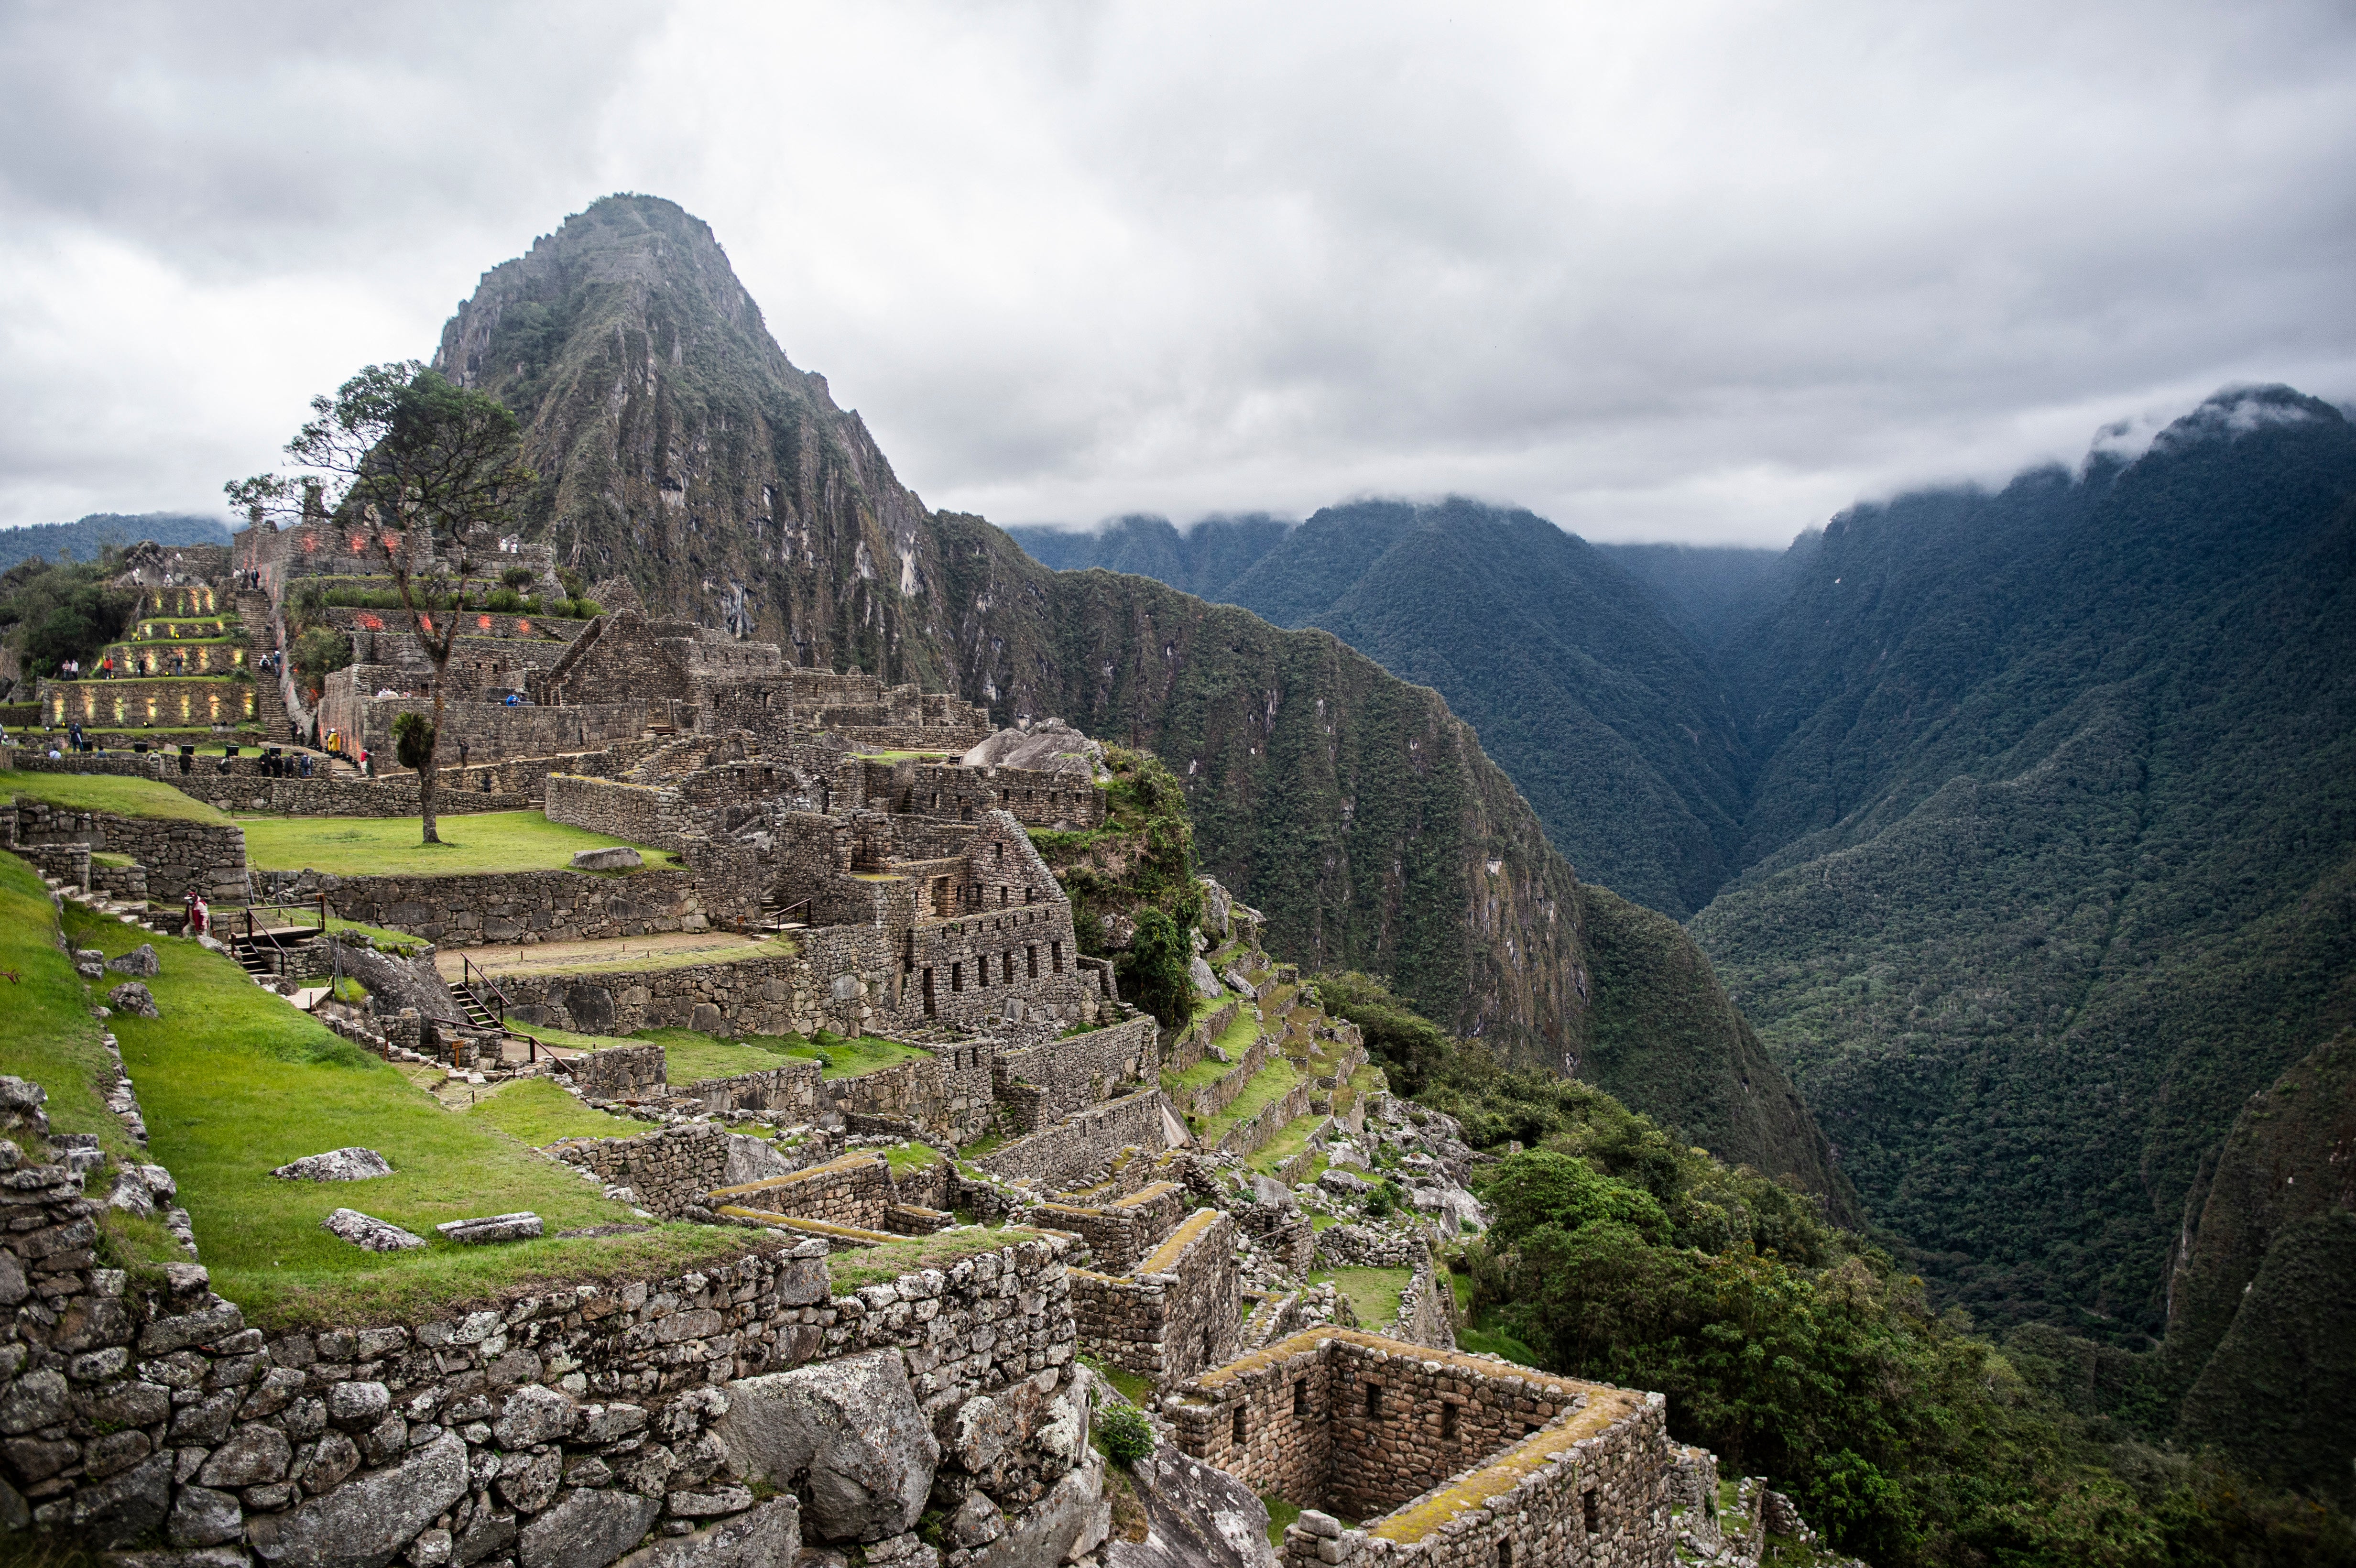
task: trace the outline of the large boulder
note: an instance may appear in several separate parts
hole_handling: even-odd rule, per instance
[[[520,1532],[519,1553],[522,1568],[605,1568],[637,1544],[660,1513],[662,1501],[633,1491],[575,1489],[541,1515]]]
[[[1149,1533],[1143,1541],[1112,1541],[1102,1554],[1106,1568],[1274,1568],[1278,1559],[1268,1540],[1269,1515],[1258,1496],[1226,1471],[1194,1459],[1166,1444],[1129,1470],[1128,1477],[1145,1511]]]
[[[791,1173],[795,1164],[768,1140],[745,1135],[731,1134],[729,1139],[723,1186],[741,1186]]]
[[[1103,754],[1102,745],[1056,718],[1046,718],[1022,729],[1001,729],[962,756],[964,766],[1005,766],[1051,772],[1070,772],[1084,779],[1092,779],[1099,769]]]
[[[618,847],[577,851],[572,856],[570,863],[573,869],[598,871],[635,869],[643,865],[643,859],[636,848]]]
[[[809,1476],[808,1527],[816,1536],[834,1540],[878,1541],[910,1530],[923,1511],[941,1451],[917,1404],[899,1350],[885,1350],[736,1381],[728,1385],[729,1407],[718,1430],[729,1454],[729,1469],[736,1478],[787,1488],[805,1469]]]
[[[538,1238],[543,1234],[543,1221],[535,1211],[519,1211],[509,1213],[447,1221],[436,1225],[437,1233],[451,1242],[467,1244],[486,1244]]]
[[[160,972],[160,961],[151,943],[143,943],[138,946],[107,962],[106,968],[120,974],[137,978],[152,978]]]
[[[388,1160],[377,1151],[359,1147],[349,1147],[299,1158],[272,1170],[273,1176],[281,1179],[313,1181],[355,1181],[388,1177],[394,1173]]]
[[[394,1467],[366,1473],[287,1513],[258,1516],[248,1524],[249,1541],[261,1560],[278,1568],[384,1568],[405,1546],[466,1492],[466,1445],[457,1435],[446,1432]]]

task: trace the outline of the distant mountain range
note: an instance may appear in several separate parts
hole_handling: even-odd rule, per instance
[[[158,513],[134,515],[93,513],[71,522],[0,528],[0,571],[36,557],[54,560],[94,561],[105,544],[125,545],[150,539],[164,545],[227,544],[232,536],[227,522],[199,514]]]

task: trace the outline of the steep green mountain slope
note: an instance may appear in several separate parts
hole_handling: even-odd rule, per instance
[[[707,227],[667,201],[607,197],[488,274],[444,329],[436,368],[515,408],[541,484],[530,526],[586,578],[626,573],[651,603],[781,643],[805,665],[856,667],[985,702],[998,720],[1059,714],[1095,735],[1155,751],[1184,782],[1203,866],[1270,916],[1270,944],[1302,962],[1384,971],[1461,1031],[1488,1039],[1518,1060],[1559,1071],[1589,1053],[1597,1015],[1583,889],[1526,803],[1436,692],[1401,681],[1323,631],[1285,631],[1140,576],[1047,571],[982,518],[930,511],[898,481],[855,413],[835,408],[822,378],[796,369],[774,341]],[[1736,1118],[1680,1122],[1682,1134],[1712,1146],[1755,1149],[1760,1166],[1844,1200],[1817,1135],[1706,1089],[1689,1102]],[[1740,1032],[1687,1030],[1696,1081],[1744,1076]],[[1723,1004],[1682,933],[1655,935],[1688,956],[1664,966],[1707,988],[1689,1011],[1701,1019]]]
[[[1399,677],[1436,688],[1537,809],[1548,838],[1590,880],[1680,918],[1703,905],[1731,872],[1748,763],[1718,678],[1697,642],[1673,624],[1671,603],[1689,604],[1725,585],[1769,580],[1776,556],[1756,551],[1699,566],[1672,555],[1651,563],[1670,587],[1644,586],[1604,553],[1525,511],[1508,511],[1458,497],[1434,505],[1372,500],[1323,509],[1299,527],[1278,534],[1226,518],[1203,521],[1182,535],[1160,519],[1124,519],[1098,534],[1041,537],[1044,530],[1014,531],[1047,564],[1131,571],[1248,608],[1279,626],[1323,626]]]
[[[1735,997],[1805,1093],[1875,1220],[1912,1245],[1918,1264],[1975,1310],[2003,1319],[2042,1318],[2127,1341],[2162,1328],[2170,1249],[2190,1188],[2246,1098],[2356,1019],[2356,431],[2330,406],[2278,389],[2220,394],[2136,461],[2027,475],[1999,494],[1943,493],[1856,509],[1826,529],[1791,600],[1724,649],[1762,757],[1745,854],[1759,863],[1692,922]]]
[[[1214,602],[1230,602],[1226,586],[1285,538],[1293,525],[1263,513],[1202,518],[1182,531],[1162,516],[1130,515],[1108,521],[1098,530],[1074,531],[1031,526],[1005,529],[1034,560],[1059,571],[1095,567],[1149,577]]]
[[[2356,1500],[2356,1317],[2349,1285],[2356,1277],[2356,1030],[2344,1030],[2244,1104],[2207,1180],[2191,1194],[2170,1291],[2165,1366],[2178,1386],[2190,1380],[2178,1433],[2190,1445],[2213,1445],[2253,1473],[2331,1499],[2345,1509]]]
[[[1595,545],[1603,556],[1654,591],[1657,602],[1675,625],[1705,647],[1716,646],[1769,606],[1782,587],[1791,551],[1749,547],[1708,547],[1662,543]]]

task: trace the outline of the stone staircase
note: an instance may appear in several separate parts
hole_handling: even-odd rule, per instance
[[[240,590],[235,598],[236,609],[248,648],[248,666],[255,683],[257,720],[266,744],[287,744],[291,735],[289,716],[284,703],[278,677],[259,667],[263,656],[276,650],[272,607],[268,594],[253,590]]]

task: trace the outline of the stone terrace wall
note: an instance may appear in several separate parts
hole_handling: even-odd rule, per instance
[[[252,681],[217,677],[191,676],[61,682],[43,679],[37,688],[44,717],[58,727],[78,721],[87,726],[136,727],[146,724],[181,727],[247,721],[255,717],[255,688]]]
[[[1328,1520],[1286,1539],[1288,1564],[1318,1561],[1318,1541],[1340,1542],[1344,1561],[1380,1551],[1368,1539],[1423,1546],[1426,1561],[1496,1568],[1500,1539],[1513,1541],[1515,1561],[1537,1563],[1595,1561],[1665,1565],[1671,1557],[1665,1501],[1669,1459],[1662,1397],[1512,1370],[1500,1363],[1330,1327],[1306,1331],[1194,1381],[1165,1409],[1187,1454],[1225,1469],[1255,1489],[1367,1520],[1354,1542]],[[1597,1494],[1590,1523],[1583,1494]]]
[[[1284,1095],[1261,1109],[1258,1113],[1231,1128],[1219,1141],[1219,1151],[1245,1159],[1273,1140],[1290,1121],[1310,1113],[1316,1088],[1312,1079],[1304,1077]]]
[[[459,701],[444,703],[444,742],[454,744],[462,736],[469,742],[471,756],[486,762],[586,751],[601,744],[638,740],[649,720],[647,703],[637,700],[555,706]],[[383,756],[392,753],[391,724],[400,712],[431,706],[426,698],[380,699],[356,692],[341,670],[328,677],[318,711],[320,727],[342,731],[346,752],[355,754],[362,745]]]
[[[595,1172],[605,1185],[628,1187],[639,1206],[667,1218],[677,1218],[690,1209],[702,1206],[705,1194],[731,1183],[732,1135],[723,1127],[712,1123],[690,1123],[629,1137],[569,1140],[553,1146],[547,1151],[558,1159]]]
[[[420,814],[420,790],[413,777],[373,780],[317,776],[307,780],[233,775],[224,778],[201,764],[184,778],[173,769],[162,780],[193,797],[227,810],[261,810],[297,815],[386,818],[414,817]],[[511,792],[487,793],[456,786],[452,770],[440,773],[436,795],[436,816],[446,817],[476,813],[530,809],[533,803],[528,794]]]
[[[649,1028],[685,1027],[713,1034],[809,1035],[822,1027],[855,1037],[880,1021],[878,1007],[886,976],[882,934],[851,927],[796,934],[797,951],[723,963],[650,969],[499,976],[498,983],[509,998],[509,1016],[527,1026],[535,1023],[600,1035],[627,1035]],[[811,940],[839,934],[865,939],[864,944]]]
[[[0,815],[8,823],[7,846],[80,845],[93,850],[128,855],[146,870],[149,892],[157,899],[178,900],[193,890],[203,893],[209,901],[246,902],[250,892],[243,831],[235,824],[123,816],[110,813],[71,811],[28,800]]]
[[[699,826],[701,814],[691,809],[678,790],[659,786],[552,773],[545,784],[544,810],[549,819],[657,848],[679,850]]]
[[[585,1099],[595,1100],[635,1098],[643,1091],[663,1086],[667,1081],[663,1049],[659,1043],[609,1048],[564,1060],[562,1068]]]
[[[1234,1354],[1243,1318],[1240,1270],[1234,1257],[1235,1229],[1231,1218],[1221,1210],[1197,1210],[1127,1278],[1082,1270],[1072,1270],[1072,1307],[1081,1343],[1087,1351],[1166,1387]]]
[[[1053,1188],[1066,1185],[1079,1176],[1107,1168],[1120,1149],[1133,1146],[1157,1152],[1170,1146],[1164,1130],[1173,1115],[1162,1092],[1155,1087],[1077,1114],[1059,1124],[1009,1143],[973,1162],[991,1173],[1008,1179],[1033,1179]]]
[[[757,1111],[776,1114],[787,1123],[814,1120],[819,1104],[821,1067],[814,1060],[788,1059],[776,1068],[725,1078],[697,1081],[676,1092],[701,1100],[710,1111]]]
[[[1233,1068],[1219,1078],[1183,1096],[1178,1103],[1182,1114],[1208,1120],[1224,1113],[1243,1093],[1254,1076],[1278,1058],[1278,1044],[1272,1037],[1263,1034],[1257,1037]]]
[[[564,869],[435,877],[378,876],[337,878],[329,891],[332,908],[342,918],[426,937],[444,948],[499,943],[589,939],[732,927],[758,918],[757,883],[731,874],[724,856],[710,869],[645,869],[622,877],[603,877]]]
[[[873,1154],[853,1154],[796,1172],[749,1184],[715,1189],[703,1204],[716,1213],[724,1208],[736,1208],[874,1231],[887,1230],[888,1211],[899,1201],[886,1160]]]
[[[992,1102],[987,1043],[948,1047],[922,1046],[931,1059],[904,1062],[871,1072],[828,1081],[819,1087],[821,1100],[847,1121],[862,1120],[875,1125],[871,1130],[906,1126],[926,1136],[945,1136],[962,1144],[981,1136],[991,1125]]]
[[[1201,1061],[1208,1053],[1208,1047],[1224,1034],[1240,1014],[1241,1004],[1230,1001],[1205,1019],[1196,1021],[1179,1033],[1164,1054],[1162,1069],[1169,1072],[1182,1073]]]
[[[1177,1183],[1160,1179],[1132,1194],[1100,1206],[1050,1202],[1034,1208],[1037,1224],[1076,1233],[1089,1246],[1094,1268],[1102,1275],[1127,1275],[1174,1229],[1186,1206],[1186,1190]]]
[[[1029,1047],[1006,1051],[999,1055],[997,1075],[1002,1084],[1019,1082],[1035,1086],[1041,1093],[1029,1097],[1017,1125],[1022,1132],[1031,1133],[1108,1099],[1119,1087],[1153,1078],[1157,1025],[1151,1016],[1141,1015],[1077,1035],[1055,1039]]]

